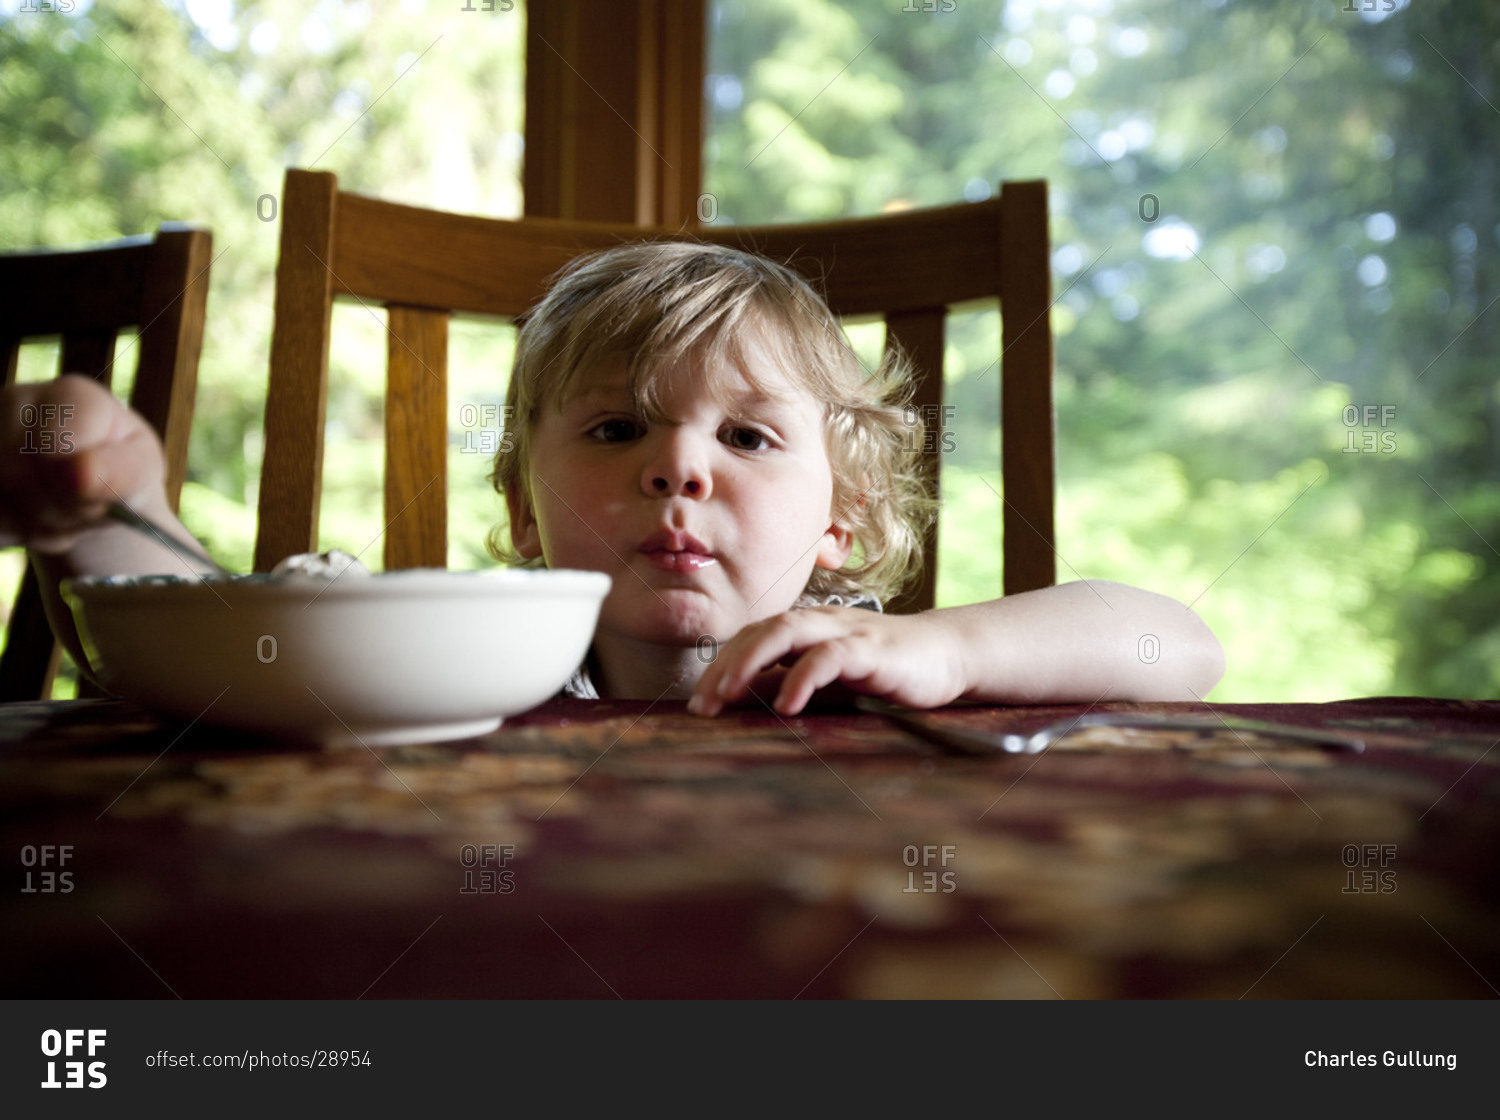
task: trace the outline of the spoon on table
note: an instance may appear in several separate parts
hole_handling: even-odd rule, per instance
[[[1362,752],[1366,746],[1360,734],[1336,729],[1312,728],[1210,713],[1159,714],[1122,712],[1086,712],[1080,715],[1064,717],[1031,734],[979,731],[957,727],[944,727],[922,718],[920,712],[904,709],[876,696],[862,695],[854,702],[859,709],[883,716],[912,733],[961,753],[988,756],[998,753],[1017,754],[1038,754],[1075,729],[1098,727],[1192,732],[1203,735],[1221,731],[1250,733],[1310,743],[1328,749]]]
[[[121,501],[111,501],[105,508],[105,517],[127,526],[169,549],[180,557],[198,566],[206,562],[214,568],[211,574],[226,575],[231,574],[205,554],[139,515]]]

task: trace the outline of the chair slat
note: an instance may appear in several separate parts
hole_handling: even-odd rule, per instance
[[[59,364],[59,374],[83,374],[106,386],[112,385],[115,350],[118,333],[114,328],[97,328],[71,331],[63,336]]]
[[[544,280],[581,253],[651,236],[677,236],[679,231],[544,219],[504,221],[423,209],[344,192],[338,195],[336,291],[362,298],[504,317],[520,315],[544,295]],[[808,274],[840,316],[863,316],[961,303],[996,294],[1000,272],[999,245],[993,231],[999,222],[999,199],[986,202],[863,219],[782,227],[704,227],[691,231],[697,237],[766,254]],[[434,243],[445,246],[442,255],[430,252]]]
[[[40,587],[33,567],[28,562],[7,626],[7,640],[0,662],[0,702],[31,701],[50,696],[51,684],[60,662],[60,647],[55,641],[46,617]]]
[[[0,335],[0,386],[10,385],[17,379],[19,355],[22,338],[17,335]]]
[[[161,434],[166,458],[166,492],[175,512],[186,473],[193,404],[196,396],[198,356],[203,344],[213,240],[209,231],[168,227],[158,235],[143,289],[137,377],[132,387],[131,404]]]
[[[110,242],[107,253],[91,249],[0,254],[0,290],[7,294],[0,308],[0,336],[39,337],[140,323],[140,278],[149,266],[154,237],[149,235]],[[87,293],[87,298],[76,298],[78,293]]]
[[[891,314],[886,318],[887,348],[894,346],[907,356],[914,370],[915,384],[911,405],[922,424],[930,429],[939,428],[942,421],[945,308],[937,307],[919,311]],[[932,609],[935,602],[937,546],[937,526],[936,522],[928,527],[923,544],[923,561],[919,579],[890,603],[887,609],[893,613],[912,613]],[[940,430],[922,437],[914,424],[908,452],[917,456],[929,495],[936,501],[940,498],[939,471],[942,442]]]
[[[832,222],[786,226],[709,227],[698,232],[707,239],[763,254],[801,271],[823,295],[834,312],[842,317],[879,316],[995,298],[1000,271],[999,248],[994,233],[999,221],[999,199],[983,202]]]
[[[386,404],[385,513],[384,563],[386,568],[446,567],[447,537],[447,366],[448,314],[394,305],[389,310],[388,374]]]
[[[258,503],[258,528],[253,570],[265,573],[287,556],[316,550],[326,410],[333,274],[333,215],[337,190],[335,178],[328,173],[288,174],[282,200],[282,226],[276,279],[272,343],[265,423],[265,451]]]
[[[1002,344],[1001,408],[1002,470],[1004,486],[1004,591],[1007,595],[1048,586],[1057,582],[1054,519],[1055,471],[1053,379],[1053,340],[1050,324],[1050,252],[1047,233],[1047,194],[1045,182],[1006,184],[1001,197],[1006,210],[1001,229],[1001,274]]]

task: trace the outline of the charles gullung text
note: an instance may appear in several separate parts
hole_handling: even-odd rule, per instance
[[[1311,1067],[1364,1067],[1445,1068],[1451,1071],[1456,1069],[1457,1059],[1456,1054],[1425,1053],[1413,1050],[1398,1052],[1387,1050],[1378,1055],[1349,1052],[1339,1053],[1328,1053],[1308,1049],[1303,1056],[1305,1065]]]

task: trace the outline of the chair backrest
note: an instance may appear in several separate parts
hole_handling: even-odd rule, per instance
[[[285,181],[255,567],[264,572],[287,555],[316,549],[332,304],[338,296],[389,308],[384,551],[386,568],[446,566],[446,356],[448,319],[453,312],[515,318],[538,302],[549,278],[577,255],[630,241],[679,235],[682,231],[544,219],[499,220],[423,209],[340,191],[332,173],[289,170]],[[1053,358],[1046,183],[1004,183],[998,196],[983,202],[818,224],[694,227],[692,237],[760,252],[804,272],[841,317],[883,316],[888,343],[902,346],[919,373],[915,402],[925,416],[941,416],[945,310],[955,305],[998,299],[1002,313],[1001,374],[1004,587],[1008,594],[1055,583]],[[927,609],[934,601],[936,532],[928,536],[922,580],[889,609]],[[936,450],[925,462],[936,493]]]
[[[167,495],[175,511],[184,480],[212,258],[212,237],[207,231],[169,222],[154,235],[127,238],[88,248],[0,254],[0,290],[6,293],[0,308],[0,376],[7,385],[15,380],[22,341],[61,335],[60,373],[81,373],[111,385],[118,333],[123,329],[136,328],[138,357],[129,403],[152,424],[165,445]],[[7,627],[6,647],[0,662],[0,700],[38,699],[48,696],[60,656],[45,617],[34,572],[28,567]]]

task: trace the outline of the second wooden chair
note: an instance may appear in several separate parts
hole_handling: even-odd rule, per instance
[[[117,335],[122,329],[137,328],[136,369],[129,404],[152,424],[165,445],[167,497],[175,509],[184,479],[205,319],[212,249],[210,232],[170,222],[157,233],[85,248],[0,254],[0,383],[15,381],[22,341],[61,335],[60,373],[83,373],[109,386],[113,379]],[[60,654],[46,620],[35,575],[28,567],[7,628],[7,641],[0,665],[0,701],[48,698]]]

